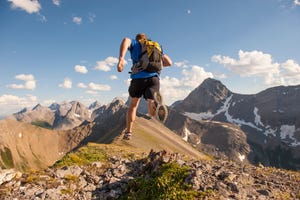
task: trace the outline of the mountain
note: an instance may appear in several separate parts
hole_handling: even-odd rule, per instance
[[[20,173],[13,170],[0,170],[0,196],[2,200],[19,199],[76,199],[80,200],[101,199],[215,199],[237,199],[241,200],[258,199],[300,199],[299,189],[300,172],[291,171],[261,166],[256,167],[252,165],[238,163],[226,160],[187,159],[184,154],[161,151],[151,151],[146,154],[129,145],[111,144],[107,145],[91,143],[71,153],[50,168]]]
[[[47,129],[27,123],[8,119],[0,121],[0,164],[1,168],[15,168],[21,170],[45,168],[52,165],[66,154],[71,151],[80,147],[85,146],[89,143],[114,144],[120,146],[130,146],[140,152],[146,153],[152,149],[159,150],[165,149],[171,152],[179,152],[193,158],[207,158],[207,156],[196,150],[189,144],[184,141],[178,136],[163,125],[155,120],[145,119],[143,115],[138,116],[133,130],[134,134],[131,141],[126,141],[122,140],[122,134],[124,130],[126,121],[125,119],[127,108],[123,100],[116,98],[110,103],[95,110],[95,117],[93,121],[85,121],[75,128],[64,130]],[[82,114],[81,104],[73,102],[71,109],[64,115],[67,116],[71,113],[77,117],[84,116],[89,113],[83,112]],[[38,108],[43,110],[45,108],[38,106],[35,110]]]
[[[90,109],[78,101],[74,101],[68,102],[65,101],[59,104],[55,102],[48,107],[43,106],[38,104],[32,109],[25,108],[19,112],[15,113],[6,119],[15,119],[15,120],[29,123],[46,128],[53,129],[62,130],[66,130],[74,128],[79,125],[85,121],[92,121],[91,117],[93,110],[99,107],[99,103],[95,102],[88,107],[92,108]]]
[[[249,95],[238,94],[231,91],[219,81],[214,79],[208,78],[188,95],[185,99],[176,102],[169,108],[169,116],[165,124],[168,128],[174,132],[197,149],[219,158],[224,158],[239,161],[249,162],[255,164],[261,163],[267,166],[271,166],[290,169],[300,169],[300,107],[298,103],[300,99],[300,86],[278,87],[270,88],[257,94]],[[53,104],[47,108],[40,105],[35,106],[32,110],[24,110],[13,115],[18,120],[28,122],[40,126],[58,130],[71,130],[76,127],[92,124],[90,133],[81,141],[77,141],[82,145],[92,142],[111,143],[122,131],[125,127],[126,115],[127,108],[129,101],[125,103],[121,98],[117,98],[105,106],[95,102],[90,106],[91,110],[86,107],[79,102],[64,102],[60,104]],[[147,111],[147,102],[142,100],[137,113],[141,118]]]
[[[24,122],[29,123],[30,123],[48,128],[50,128],[54,126],[56,115],[55,111],[54,111],[47,107],[42,106],[39,104],[38,103],[35,107],[30,110],[30,109],[25,108],[23,109],[19,112],[15,113],[11,116],[7,117],[9,119],[13,119]]]
[[[75,127],[80,125],[83,122],[87,120],[88,121],[90,120],[91,116],[91,111],[85,106],[79,102],[76,101],[72,102],[71,103],[71,107],[64,116],[57,116],[56,119],[54,126],[55,129],[62,130],[66,130],[71,129]]]
[[[78,127],[72,130],[64,131],[52,130],[43,128],[23,122],[8,119],[0,121],[0,151],[1,155],[0,164],[1,168],[13,168],[21,170],[36,169],[41,169],[53,165],[56,161],[60,159],[68,152],[77,146],[80,141],[85,138],[89,131],[89,127]]]
[[[249,163],[248,158],[250,151],[250,146],[247,142],[247,136],[245,132],[241,130],[239,126],[229,123],[206,120],[195,120],[186,116],[181,113],[171,109],[169,112],[169,116],[167,120],[165,125],[170,129],[179,135],[182,139],[191,144],[197,149],[202,152],[208,153],[214,157],[220,159],[228,159],[233,160],[237,162]]]
[[[91,103],[88,108],[88,109],[92,111],[100,107],[101,107],[101,102],[97,101],[96,101],[92,103]]]
[[[259,132],[247,132],[247,125],[255,124],[255,120],[250,123],[237,123],[236,116],[240,116],[239,122],[249,122],[244,119],[252,119],[250,114],[244,118],[237,113],[233,114],[236,103],[232,106],[231,98],[245,97],[249,98],[253,95],[241,95],[232,93],[218,81],[209,78],[205,84],[194,90],[212,102],[212,107],[201,101],[201,97],[192,92],[189,96],[193,100],[178,102],[169,108],[169,116],[165,124],[161,123],[154,119],[145,118],[144,114],[138,113],[133,129],[133,135],[131,140],[123,140],[122,136],[126,123],[126,113],[128,108],[122,99],[116,98],[110,103],[94,110],[90,117],[91,121],[86,120],[74,128],[66,130],[51,130],[20,121],[6,119],[0,121],[0,167],[6,170],[0,170],[0,199],[125,199],[179,199],[299,199],[300,183],[300,173],[261,165],[255,166],[250,164],[262,151],[266,151],[265,157],[272,160],[272,156],[281,158],[282,151],[277,150],[278,154],[272,154],[271,150],[267,151],[271,144],[275,147],[278,143],[286,148],[296,148],[285,141],[281,141],[280,137],[269,138],[268,142],[262,141],[266,135]],[[80,117],[88,114],[78,101],[64,104],[65,110],[58,104],[51,106],[51,112],[74,116]],[[197,113],[188,112],[184,111],[199,102]],[[30,111],[42,111],[46,109],[38,105]],[[265,119],[260,116],[258,122],[266,123]],[[242,110],[241,113],[249,113]],[[296,168],[297,165],[289,165]],[[262,144],[267,146],[258,146]]]
[[[201,122],[205,120],[234,124],[240,127],[241,130],[246,133],[246,142],[250,145],[251,151],[247,158],[253,163],[262,163],[265,165],[294,169],[300,169],[300,86],[290,86],[286,87],[282,86],[267,89],[259,93],[251,95],[246,95],[234,93],[229,90],[219,81],[208,77],[200,86],[195,89],[182,101],[171,109],[191,119]],[[179,135],[184,135],[183,130],[191,128],[187,126],[182,125]],[[173,130],[173,124],[178,122],[171,122],[169,118],[168,126]],[[217,141],[219,138],[215,138]]]

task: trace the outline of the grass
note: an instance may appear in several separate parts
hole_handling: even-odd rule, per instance
[[[101,162],[105,164],[109,159],[110,158],[114,156],[119,156],[132,160],[137,158],[141,158],[143,152],[140,152],[139,150],[132,148],[124,146],[118,145],[108,144],[110,145],[104,144],[88,143],[86,146],[82,147],[75,151],[70,153],[65,156],[60,160],[54,164],[54,167],[70,166],[75,165],[86,165],[90,164],[94,162]]]
[[[161,168],[156,172],[151,173],[150,177],[143,177],[133,180],[129,185],[128,194],[121,199],[171,199],[169,200],[176,199],[195,199],[199,198],[208,197],[214,192],[212,191],[200,192],[192,190],[191,185],[187,184],[185,180],[188,176],[190,171],[189,167],[181,166],[176,163],[169,163],[161,166]]]
[[[10,169],[8,168],[13,168],[14,166],[12,155],[10,149],[6,147],[5,146],[3,150],[0,150],[1,159],[5,168]]]
[[[78,149],[77,151],[73,152],[72,152],[68,154],[56,163],[55,164],[54,166],[59,167],[63,166],[80,165],[85,165],[90,164],[90,163],[99,161],[103,162],[107,160],[107,153],[102,149],[92,145],[88,145]]]
[[[53,129],[52,124],[51,126],[48,122],[42,121],[33,121],[35,122],[31,122],[31,124],[37,126],[48,129],[52,130]]]

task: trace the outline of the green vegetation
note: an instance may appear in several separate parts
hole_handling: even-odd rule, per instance
[[[76,151],[68,154],[54,165],[56,167],[68,166],[75,165],[85,165],[89,164],[93,162],[102,161],[100,162],[105,162],[108,158],[106,151],[102,149],[98,146],[94,145],[88,145],[80,148]]]
[[[31,124],[37,126],[48,129],[52,130],[53,129],[52,124],[51,126],[48,122],[42,121],[33,121],[35,122],[31,122]]]
[[[169,163],[161,166],[161,167],[157,172],[153,172],[149,177],[143,177],[133,180],[130,184],[128,190],[128,195],[121,199],[171,199],[189,199],[202,198],[206,196],[210,196],[214,191],[201,192],[193,191],[190,185],[185,182],[185,180],[189,174],[189,167],[181,166],[176,163]]]
[[[105,164],[109,159],[110,158],[114,156],[120,156],[124,158],[127,158],[132,160],[137,159],[142,157],[143,152],[131,147],[129,147],[111,144],[103,144],[89,143],[85,146],[80,148],[75,151],[69,153],[60,160],[55,163],[53,167],[58,167],[76,165],[86,165],[90,164],[94,162],[101,162]]]
[[[6,147],[4,147],[4,150],[1,150],[0,148],[0,153],[3,164],[5,168],[13,168],[14,166],[12,155],[10,149]]]

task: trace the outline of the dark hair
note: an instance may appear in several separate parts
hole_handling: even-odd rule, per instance
[[[139,33],[137,34],[135,39],[137,40],[141,40],[142,39],[147,40],[147,37],[145,33]]]

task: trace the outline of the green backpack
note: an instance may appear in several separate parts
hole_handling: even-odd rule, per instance
[[[142,52],[139,58],[139,61],[133,65],[131,69],[133,71],[130,73],[134,74],[141,71],[156,72],[160,73],[160,72],[163,68],[163,56],[162,49],[158,42],[153,41],[149,40],[142,40],[144,39],[138,41],[140,42],[142,49],[141,47],[141,52]]]

